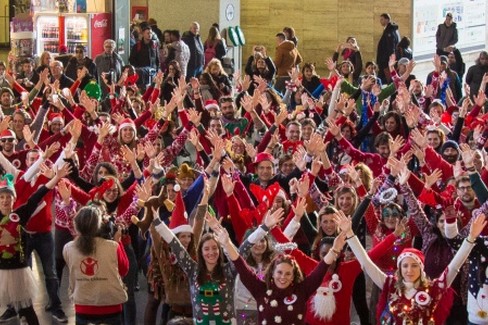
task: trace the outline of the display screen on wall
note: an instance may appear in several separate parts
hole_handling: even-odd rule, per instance
[[[446,12],[451,12],[457,25],[458,35],[459,42],[455,45],[462,52],[476,51],[485,48],[486,34],[486,0],[439,0],[435,1],[421,0],[414,0],[413,13],[413,48],[414,56],[417,61],[431,59],[436,50],[436,32],[439,24],[444,23]]]

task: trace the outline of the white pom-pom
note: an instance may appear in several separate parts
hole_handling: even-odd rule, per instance
[[[175,192],[179,192],[181,189],[181,188],[179,184],[175,184],[173,188],[173,189]]]

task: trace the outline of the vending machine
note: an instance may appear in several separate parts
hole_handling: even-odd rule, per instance
[[[64,14],[50,13],[37,13],[34,17],[34,22],[36,38],[36,54],[40,55],[43,51],[47,51],[57,55],[60,45],[64,45],[68,48],[68,53],[74,53],[77,45],[80,44],[85,46],[87,50],[87,56],[93,58],[103,52],[103,42],[107,39],[113,39],[112,32],[112,13],[68,13]]]

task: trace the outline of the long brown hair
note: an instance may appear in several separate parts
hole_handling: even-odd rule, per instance
[[[266,242],[267,247],[266,248],[262,255],[262,262],[263,266],[266,266],[270,264],[275,254],[275,250],[273,248],[270,236],[266,234],[263,238]],[[252,267],[257,267],[258,265],[253,256],[251,251],[247,257],[246,260],[247,264]],[[247,238],[256,228],[257,227],[253,227],[248,230],[244,236],[244,238]]]
[[[95,239],[98,235],[102,220],[101,215],[101,210],[94,206],[86,206],[81,208],[74,219],[75,227],[79,235],[75,240],[75,246],[80,252],[82,254],[86,256],[92,255],[95,251]]]
[[[221,247],[215,235],[211,233],[206,233],[208,234],[203,235],[199,243],[197,253],[198,272],[197,279],[198,284],[203,285],[208,279],[208,272],[203,255],[202,250],[203,244],[208,241],[212,240],[216,242],[219,248],[219,257],[215,268],[212,273],[212,278],[221,282],[224,280],[224,269],[223,252]]]
[[[317,222],[316,226],[317,230],[318,230],[314,240],[312,246],[311,254],[314,259],[318,260],[320,259],[319,255],[320,243],[322,239],[328,235],[324,233],[321,226],[322,218],[325,215],[334,214],[338,212],[338,210],[333,206],[326,206],[320,210],[318,214]],[[335,236],[338,235],[337,230]]]
[[[219,31],[217,27],[212,26],[209,30],[208,36],[205,42],[207,46],[212,46],[217,42],[219,42],[222,38]]]
[[[282,254],[276,256],[269,265],[266,270],[265,277],[265,282],[268,289],[272,288],[270,287],[273,280],[273,274],[277,265],[284,263],[289,264],[293,269],[294,276],[293,280],[293,284],[297,284],[303,281],[304,277],[302,272],[294,257],[288,254]]]

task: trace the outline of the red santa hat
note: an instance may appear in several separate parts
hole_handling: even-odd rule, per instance
[[[175,202],[175,206],[172,212],[172,215],[170,221],[169,227],[175,235],[179,233],[186,232],[193,233],[192,227],[188,224],[188,215],[186,211],[180,186],[177,183],[174,187],[174,191],[177,191]]]
[[[122,120],[122,121],[119,125],[118,129],[119,133],[123,128],[127,127],[131,127],[134,131],[135,133],[136,131],[136,126],[133,120],[129,118],[126,118]]]
[[[50,125],[55,122],[61,122],[63,126],[64,124],[64,118],[63,114],[59,113],[50,113],[48,116],[48,124]]]
[[[16,139],[16,135],[15,134],[12,130],[8,129],[6,129],[0,133],[0,140],[5,139]]]
[[[407,257],[409,257],[413,259],[418,263],[420,264],[422,271],[424,268],[424,262],[425,258],[423,253],[420,251],[414,248],[405,248],[398,257],[397,260],[397,266],[399,269],[402,260]]]
[[[220,110],[219,106],[217,101],[213,99],[209,99],[211,100],[206,100],[204,106],[206,110],[214,109],[218,111],[219,110]]]

